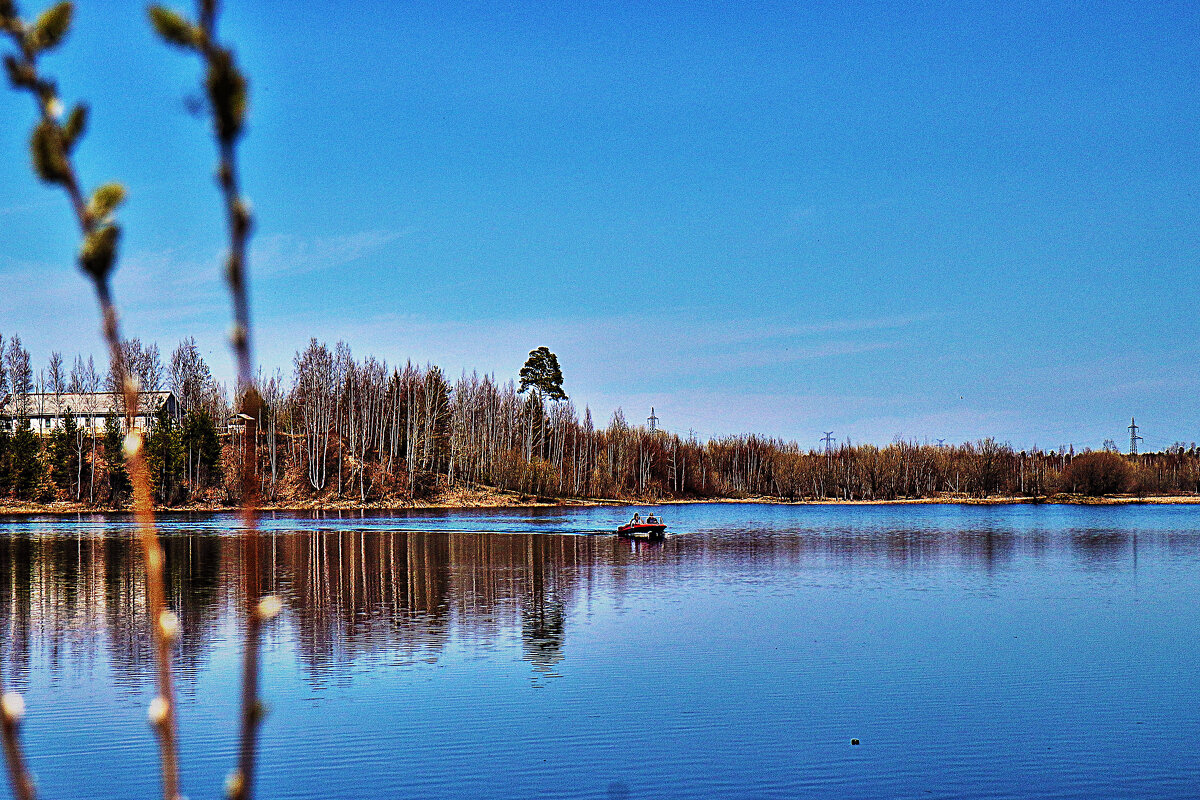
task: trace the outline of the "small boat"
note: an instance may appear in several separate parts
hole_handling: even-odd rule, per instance
[[[645,521],[629,522],[617,528],[617,535],[629,538],[652,539],[659,539],[665,537],[665,523],[651,514]]]

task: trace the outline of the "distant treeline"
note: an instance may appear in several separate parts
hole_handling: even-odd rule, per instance
[[[171,389],[178,399],[175,413],[159,412],[147,445],[160,503],[199,501],[235,502],[240,491],[246,430],[253,431],[263,498],[272,501],[306,500],[403,501],[455,487],[490,487],[549,498],[732,498],[766,496],[788,499],[888,500],[952,495],[962,497],[1200,493],[1200,449],[1179,444],[1160,452],[1131,456],[1105,451],[1018,451],[994,439],[944,446],[899,441],[885,446],[842,444],[827,451],[804,448],[794,442],[751,434],[703,440],[628,424],[619,410],[600,428],[587,408],[581,414],[570,400],[551,400],[537,389],[521,392],[514,383],[472,373],[450,381],[436,365],[392,367],[370,356],[358,361],[344,342],[331,349],[313,339],[295,358],[291,375],[260,376],[258,387],[264,401],[259,419],[249,426],[234,413],[228,390],[214,382],[193,340],[181,342],[164,368],[156,346],[127,343],[128,356],[144,389]],[[107,504],[122,503],[129,488],[120,460],[120,432],[115,417],[100,430],[80,428],[67,418],[48,436],[36,436],[19,417],[0,434],[0,496],[33,501],[75,499]],[[0,345],[0,395],[11,393],[18,409],[22,393],[93,391],[107,383],[81,358],[67,375],[57,353],[36,381],[18,337]]]

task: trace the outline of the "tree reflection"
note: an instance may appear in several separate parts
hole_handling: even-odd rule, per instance
[[[182,632],[175,657],[185,691],[211,655],[224,623],[241,624],[237,611],[248,593],[263,591],[281,595],[286,602],[285,628],[275,635],[292,637],[309,680],[320,683],[360,660],[373,657],[437,660],[452,641],[488,646],[509,632],[519,635],[523,654],[536,676],[553,675],[565,658],[572,612],[601,580],[604,593],[618,597],[632,587],[671,581],[714,564],[731,571],[822,568],[914,569],[945,562],[991,570],[1007,568],[1018,554],[1037,560],[1056,548],[1092,562],[1122,560],[1129,549],[1129,535],[1120,531],[1073,531],[1062,537],[1005,530],[956,531],[847,529],[682,536],[649,546],[608,537],[482,532],[423,532],[335,527],[263,534],[256,543],[234,534],[186,533],[165,537],[169,605],[181,616]],[[0,668],[13,686],[27,685],[33,660],[56,681],[66,668],[74,672],[105,661],[117,688],[139,692],[152,677],[152,655],[147,627],[140,552],[123,529],[68,524],[0,537]]]
[[[181,618],[182,632],[175,658],[184,685],[201,668],[223,619],[234,619],[243,596],[260,586],[287,599],[287,615],[303,664],[314,679],[372,653],[393,652],[435,659],[454,636],[467,640],[491,640],[504,629],[520,630],[528,661],[545,673],[563,658],[567,612],[597,555],[594,541],[581,537],[524,535],[323,530],[261,536],[255,553],[250,539],[229,535],[198,534],[167,537],[164,542],[169,603]],[[111,664],[115,685],[135,692],[149,679],[152,655],[146,621],[140,552],[126,535],[95,529],[76,534],[0,537],[0,661],[8,679],[18,686],[27,682],[32,652],[44,646],[50,672],[57,675],[67,657],[77,669],[103,655]]]

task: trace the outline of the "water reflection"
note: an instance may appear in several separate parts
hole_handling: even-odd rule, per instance
[[[1132,544],[1137,534],[1119,529],[1096,529],[1070,531],[1071,546],[1083,561],[1102,565],[1119,557],[1124,557],[1132,552]]]
[[[411,659],[436,660],[454,638],[484,646],[509,633],[520,636],[522,654],[535,676],[553,676],[568,644],[570,610],[602,581],[604,593],[617,599],[632,587],[652,586],[658,577],[717,568],[726,572],[763,572],[781,568],[865,567],[912,570],[946,564],[988,571],[1009,569],[1013,562],[1065,557],[1089,567],[1126,566],[1135,555],[1133,532],[1121,529],[1075,529],[1058,533],[990,527],[970,530],[839,528],[757,531],[732,529],[703,531],[657,543],[631,542],[610,537],[548,534],[389,531],[373,528],[276,531],[260,537],[256,547],[244,537],[203,532],[166,536],[168,596],[184,627],[175,658],[184,688],[203,666],[224,623],[235,620],[244,597],[261,589],[285,597],[289,630],[309,679],[319,684],[364,657],[381,654]],[[0,541],[0,653],[5,680],[18,686],[28,681],[34,652],[41,651],[52,680],[64,670],[86,668],[105,657],[117,686],[136,692],[149,680],[151,659],[139,549],[126,530],[67,523],[28,529],[13,525]],[[1166,536],[1167,547],[1196,549],[1195,537]],[[296,527],[322,524],[296,520]]]
[[[241,604],[256,590],[283,596],[285,613],[268,631],[264,660],[264,692],[275,707],[262,747],[263,784],[275,798],[309,798],[317,785],[330,797],[839,797],[1186,796],[1199,779],[1190,749],[1161,744],[1200,740],[1194,680],[1200,510],[1007,508],[798,508],[697,506],[672,512],[672,537],[658,544],[579,534],[608,528],[625,510],[598,509],[551,513],[456,514],[316,520],[269,517],[256,544],[238,534],[234,517],[164,517],[169,599],[184,624],[178,651],[188,792],[215,795],[234,755]],[[0,668],[29,698],[27,745],[45,796],[72,797],[85,784],[98,797],[149,796],[155,791],[157,749],[144,715],[153,689],[140,553],[126,519],[0,520]]]
[[[314,531],[261,536],[255,549],[247,538],[206,534],[172,536],[165,539],[169,603],[181,617],[182,633],[175,660],[184,682],[202,666],[223,618],[234,618],[246,594],[261,589],[284,596],[301,659],[315,680],[366,654],[383,650],[435,658],[453,635],[486,642],[508,629],[519,630],[527,660],[539,671],[550,674],[563,655],[566,609],[593,575],[592,567],[611,556],[611,541],[575,536],[349,531]],[[0,539],[0,642],[6,679],[18,686],[27,681],[33,651],[43,647],[51,676],[61,672],[63,659],[72,659],[75,670],[105,654],[120,685],[137,690],[148,677],[152,656],[146,620],[140,550],[130,537],[93,530],[75,535],[10,536]]]

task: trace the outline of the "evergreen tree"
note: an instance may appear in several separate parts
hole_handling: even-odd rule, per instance
[[[103,442],[103,456],[109,480],[109,498],[112,505],[116,505],[130,492],[131,486],[125,465],[123,451],[123,437],[119,421],[115,413],[110,412],[105,419]]]
[[[43,465],[38,438],[31,430],[28,419],[23,419],[18,422],[12,440],[11,451],[13,495],[20,499],[31,500],[37,499],[43,475]]]
[[[214,421],[208,411],[202,407],[198,407],[188,412],[184,420],[181,441],[181,448],[187,461],[185,472],[190,476],[196,490],[219,481],[221,448]]]
[[[0,496],[4,496],[12,492],[12,469],[11,454],[13,437],[6,421],[0,419]]]
[[[155,413],[153,428],[146,440],[146,450],[147,466],[157,491],[160,502],[169,503],[174,499],[183,476],[186,463],[186,452],[183,445],[180,427],[164,406]]]
[[[563,375],[556,355],[546,347],[542,346],[530,352],[524,367],[520,371],[520,392],[523,393],[531,387],[552,400],[565,400],[569,398],[562,389]]]
[[[50,437],[50,467],[53,483],[60,492],[69,493],[76,483],[78,470],[78,451],[76,445],[78,426],[74,415],[68,408],[63,417],[63,424],[52,432]]]

